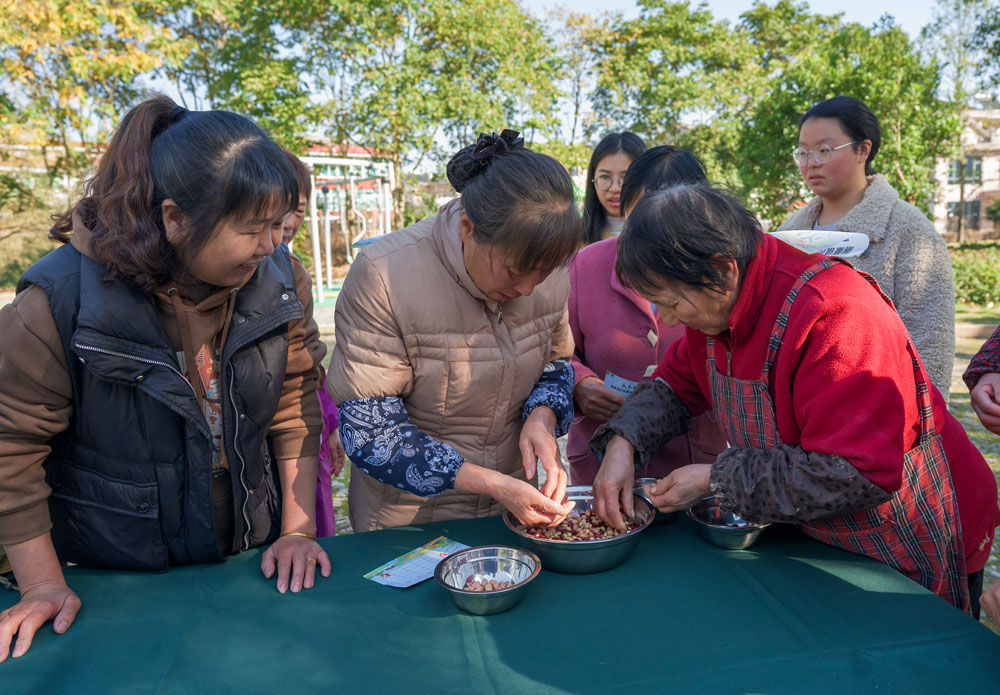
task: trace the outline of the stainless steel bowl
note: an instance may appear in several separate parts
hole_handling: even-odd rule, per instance
[[[635,513],[642,521],[642,525],[630,532],[614,538],[589,541],[571,541],[534,538],[525,532],[521,523],[508,511],[504,512],[503,519],[508,528],[518,536],[519,543],[539,556],[546,569],[569,573],[593,573],[613,568],[625,562],[633,552],[639,539],[639,534],[651,525],[654,518],[653,509],[643,497],[634,495]],[[593,502],[592,486],[568,486],[567,491],[568,499],[576,502],[572,514],[579,515],[592,508]]]
[[[437,582],[449,592],[457,606],[464,611],[478,615],[487,615],[504,612],[516,606],[523,598],[529,584],[538,574],[541,568],[541,562],[535,554],[519,548],[492,545],[474,547],[458,551],[445,558],[436,566],[434,575]],[[514,587],[493,591],[471,591],[464,588],[469,578],[479,581],[488,580],[514,582]]]
[[[756,543],[761,533],[769,524],[755,525],[730,512],[722,511],[715,496],[703,499],[687,511],[687,515],[696,522],[698,534],[706,541],[722,548],[737,550],[745,549]]]
[[[634,493],[644,499],[651,508],[655,508],[655,506],[646,494],[644,488],[646,486],[657,482],[658,478],[652,477],[637,478],[634,483]],[[680,511],[668,512],[664,512],[657,510],[655,516],[653,523],[655,525],[662,525],[674,523],[680,516]]]

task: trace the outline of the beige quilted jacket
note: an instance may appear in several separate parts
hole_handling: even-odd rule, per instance
[[[350,400],[402,395],[412,423],[424,432],[454,447],[469,462],[524,478],[518,444],[522,421],[521,411],[548,361],[569,357],[574,349],[567,314],[568,277],[564,268],[553,273],[529,295],[505,302],[500,318],[497,305],[478,290],[465,269],[459,232],[460,202],[457,198],[441,207],[437,215],[395,232],[367,247],[354,262],[338,299],[335,314],[336,337],[326,387],[337,404]],[[409,524],[499,514],[503,507],[490,498],[451,490],[433,498],[419,497],[384,484],[354,468],[349,489],[350,518],[356,532]]]

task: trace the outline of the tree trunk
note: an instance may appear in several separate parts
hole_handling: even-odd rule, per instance
[[[965,191],[965,169],[966,161],[964,156],[959,159],[960,169],[959,174],[959,201],[957,207],[957,215],[956,242],[960,244],[964,242],[964,213]]]
[[[395,179],[395,187],[393,191],[394,212],[393,213],[393,229],[399,229],[405,226],[405,189],[402,168],[401,155],[393,155],[392,159],[392,163]]]

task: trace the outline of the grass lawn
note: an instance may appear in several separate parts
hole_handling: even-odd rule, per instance
[[[995,325],[1000,322],[1000,306],[995,305],[991,307],[987,307],[976,305],[969,305],[961,303],[956,303],[956,323]]]
[[[991,467],[1000,485],[1000,437],[984,429],[971,407],[969,393],[961,377],[970,360],[984,341],[980,339],[957,339],[956,344],[956,357],[952,381],[949,408],[964,427],[970,438],[980,451]],[[1000,543],[994,542],[990,559],[985,569],[984,590],[1000,579]],[[1000,630],[983,615],[982,622],[1000,635]],[[1000,316],[994,313],[992,323],[997,323]]]

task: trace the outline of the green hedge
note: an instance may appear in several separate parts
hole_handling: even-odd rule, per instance
[[[985,305],[1000,302],[1000,248],[996,242],[965,243],[951,248],[951,255],[956,295],[957,300],[968,304]]]

